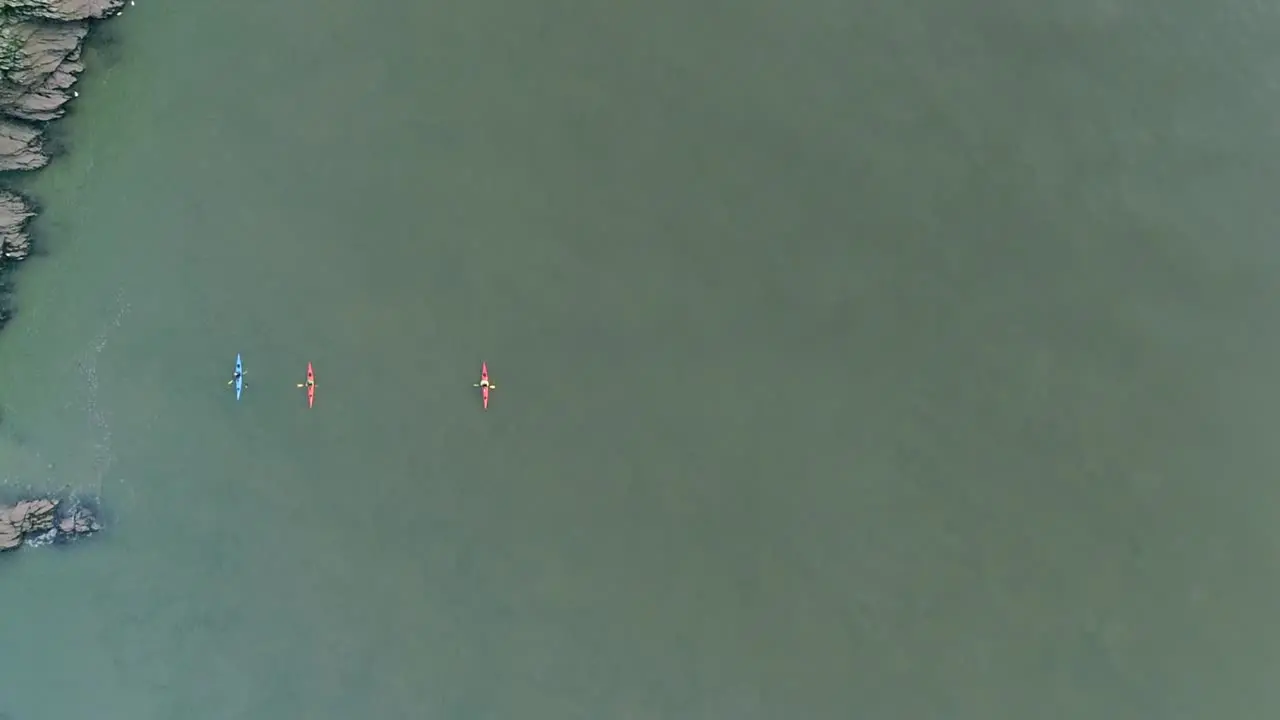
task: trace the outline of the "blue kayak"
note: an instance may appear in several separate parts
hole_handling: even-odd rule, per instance
[[[240,354],[237,354],[235,368],[235,381],[234,383],[237,400],[240,399],[243,388],[243,374],[241,358]]]

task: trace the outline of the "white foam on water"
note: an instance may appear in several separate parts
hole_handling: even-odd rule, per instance
[[[81,406],[85,409],[92,454],[89,485],[93,486],[97,495],[102,494],[107,476],[116,459],[112,447],[112,435],[109,412],[101,406],[99,400],[100,382],[98,370],[99,359],[108,346],[111,338],[122,325],[132,306],[125,299],[123,289],[116,293],[114,304],[115,312],[93,339],[85,353],[76,362],[76,367],[83,380],[84,396],[68,404]]]
[[[90,342],[87,348],[75,361],[75,368],[83,380],[72,397],[62,404],[62,409],[73,414],[84,412],[88,433],[87,440],[92,452],[87,468],[76,467],[75,452],[60,452],[59,448],[42,448],[10,424],[0,424],[0,486],[18,492],[47,493],[61,486],[73,496],[85,491],[95,497],[101,497],[106,480],[115,461],[109,413],[101,405],[99,399],[100,384],[98,364],[111,339],[132,308],[122,290],[117,292],[113,304],[114,312]],[[46,449],[51,450],[54,456],[69,458],[66,463],[51,461],[45,453]]]
[[[28,537],[24,539],[23,546],[29,548],[34,548],[54,543],[58,533],[56,529],[51,529],[35,537]]]
[[[38,448],[32,447],[28,441],[0,426],[0,460],[3,464],[3,475],[0,475],[0,487],[16,490],[25,490],[35,487],[48,487],[54,482],[53,473],[54,465],[45,458]]]

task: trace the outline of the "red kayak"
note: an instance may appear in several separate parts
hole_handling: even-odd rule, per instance
[[[490,389],[496,387],[490,384],[487,369],[487,364],[482,361],[482,367],[481,382],[478,384],[482,391],[482,405],[483,409],[487,409],[489,399]]]
[[[313,408],[315,392],[315,379],[312,365],[309,361],[308,365],[306,377],[308,407]]]

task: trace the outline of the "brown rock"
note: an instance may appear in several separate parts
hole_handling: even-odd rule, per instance
[[[63,21],[103,18],[118,11],[124,4],[124,0],[0,0],[0,8],[6,8],[29,17]]]
[[[25,231],[27,223],[34,215],[34,211],[23,197],[11,191],[0,190],[0,265],[7,260],[21,260],[28,255],[30,247],[29,239]]]
[[[40,129],[28,124],[10,120],[0,120],[0,171],[21,171],[37,169],[47,164],[49,158],[44,152]]]
[[[43,540],[62,540],[97,532],[102,528],[91,510],[81,505],[73,503],[65,505],[54,499],[42,498],[19,502],[11,506],[0,506],[0,551],[13,549],[38,536]]]
[[[81,22],[14,21],[0,21],[0,45],[8,52],[0,61],[3,74],[0,78],[0,106],[9,117],[33,121],[47,121],[62,116],[64,104],[71,98],[71,86],[83,66],[80,60],[82,43],[88,31],[88,26]]]
[[[9,524],[5,518],[0,517],[0,551],[8,550],[16,548],[20,546],[22,541],[22,535],[13,525]]]
[[[65,104],[75,95],[71,88],[84,66],[81,61],[81,48],[88,31],[88,20],[112,14],[124,4],[124,0],[0,0],[0,115],[8,119],[0,122],[0,170],[32,170],[43,166],[48,160],[41,143],[39,129],[26,123],[50,121],[62,116]]]
[[[102,528],[92,513],[83,507],[77,506],[58,519],[57,530],[60,535],[80,535],[94,533]]]
[[[0,507],[0,549],[11,549],[19,546],[26,535],[42,533],[54,528],[56,519],[55,515],[58,503],[49,499],[38,499],[20,502],[10,507]]]
[[[81,50],[91,20],[114,14],[124,5],[124,0],[0,0],[0,171],[30,171],[44,166],[50,161],[42,140],[41,124],[60,117],[74,94],[72,87],[82,69]],[[18,194],[0,189],[0,265],[27,257],[31,245],[25,227],[33,214],[29,204]],[[0,303],[0,324],[5,318],[4,306]]]
[[[48,164],[39,124],[61,117],[67,102],[74,96],[72,86],[82,69],[81,48],[88,31],[87,21],[118,13],[125,0],[0,0],[0,171],[33,170]],[[20,502],[10,506],[0,506],[0,551],[18,548],[28,537],[45,536],[49,539],[93,533],[101,528],[90,511],[78,505],[60,506],[58,501],[46,498]],[[29,203],[17,193],[0,188],[0,264],[28,256],[30,243],[25,226],[34,213]],[[5,318],[4,307],[0,303],[0,324]]]

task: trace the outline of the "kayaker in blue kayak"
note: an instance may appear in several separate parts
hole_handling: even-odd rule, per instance
[[[242,380],[244,374],[242,370],[238,370],[234,372],[233,377],[227,384],[232,385],[238,380]]]

